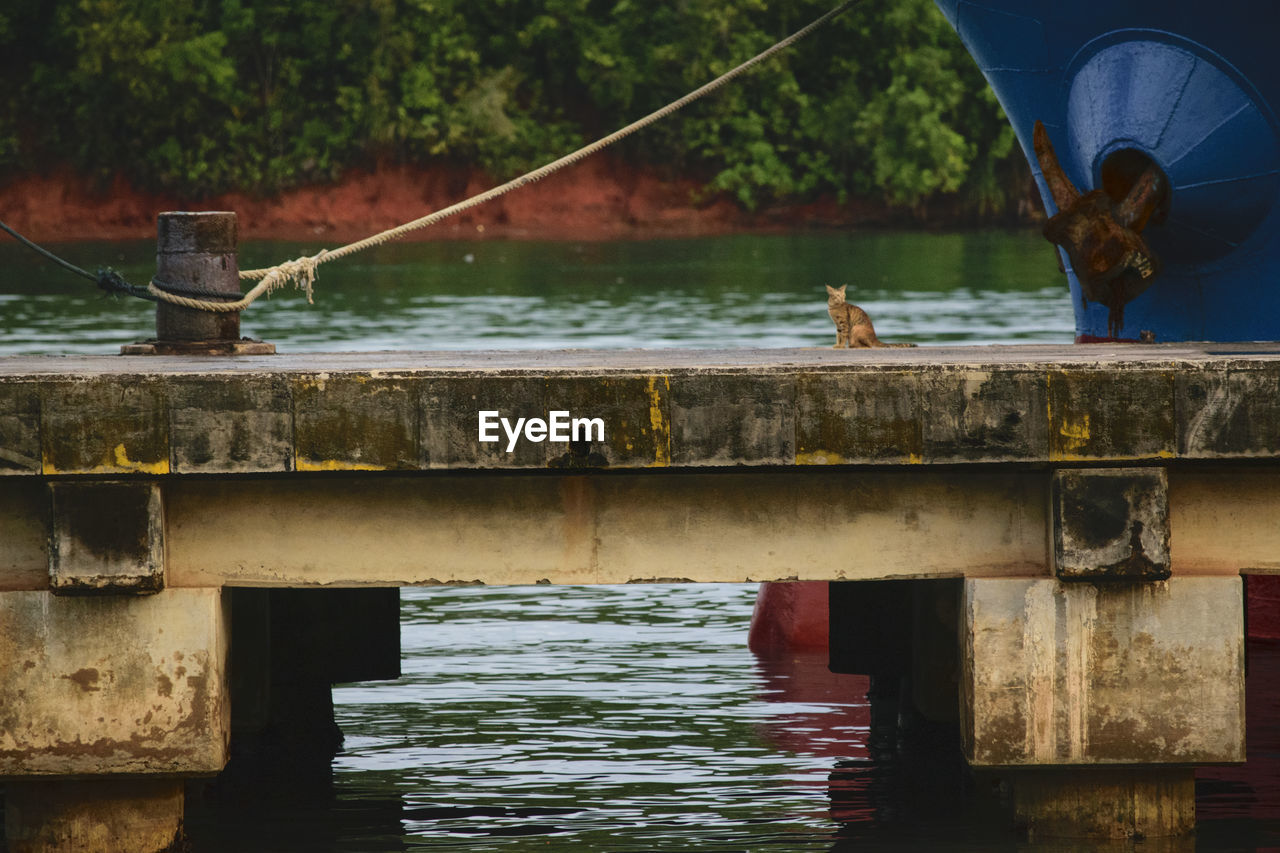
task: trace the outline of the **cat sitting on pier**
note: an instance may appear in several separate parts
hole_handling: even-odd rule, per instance
[[[837,340],[833,348],[914,347],[915,343],[886,343],[877,338],[871,320],[865,311],[856,305],[845,301],[846,284],[837,289],[827,285],[829,315],[835,323],[837,331]]]

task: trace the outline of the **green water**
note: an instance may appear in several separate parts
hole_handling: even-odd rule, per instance
[[[868,310],[881,337],[923,343],[1071,342],[1073,321],[1066,286],[1050,246],[1034,231],[932,234],[889,232],[755,236],[599,243],[449,242],[393,244],[322,267],[312,306],[296,291],[282,291],[255,304],[242,319],[242,333],[276,343],[281,351],[779,346],[812,346],[834,343],[834,330],[825,310],[824,284],[849,284],[850,299]],[[0,354],[114,353],[122,343],[154,336],[153,307],[142,300],[110,297],[10,242],[0,244],[0,321],[6,331]],[[154,271],[154,244],[142,242],[61,244],[52,248],[83,267],[113,266],[134,283],[145,283]],[[316,252],[326,245],[248,242],[241,248],[241,267],[252,268]]]

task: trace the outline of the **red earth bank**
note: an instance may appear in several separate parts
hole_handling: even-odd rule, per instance
[[[138,190],[119,178],[105,191],[95,191],[89,182],[67,173],[22,176],[0,187],[0,218],[35,241],[154,238],[156,213],[168,210],[231,210],[237,212],[241,239],[274,239],[351,241],[424,216],[496,185],[480,172],[457,173],[444,167],[418,168],[387,166],[368,172],[351,172],[337,183],[296,189],[268,199],[238,191],[199,201]],[[410,239],[470,239],[495,237],[564,240],[589,240],[708,235],[735,232],[847,226],[885,220],[884,208],[859,202],[841,206],[830,200],[799,206],[780,206],[750,214],[729,200],[697,201],[698,184],[690,180],[669,180],[598,157],[410,235]]]

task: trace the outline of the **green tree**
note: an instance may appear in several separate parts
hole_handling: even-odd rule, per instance
[[[120,174],[138,184],[196,196],[236,188],[266,195],[302,183],[337,179],[345,170],[388,162],[476,165],[502,180],[642,116],[743,61],[827,10],[830,0],[484,0],[51,0],[0,14],[0,170],[65,164],[105,182]],[[756,71],[623,144],[618,155],[637,165],[703,180],[705,195],[725,194],[747,207],[820,195],[877,197],[911,212],[948,197],[978,215],[1003,209],[1025,171],[1004,118],[961,43],[929,0],[864,3]]]
[[[234,124],[233,106],[237,98],[235,66],[225,54],[226,35],[203,28],[203,4],[189,0],[171,0],[165,3],[134,3],[123,0],[83,0],[58,4],[51,38],[55,60],[37,65],[30,96],[34,114],[46,119],[41,131],[54,150],[97,179],[108,180],[121,171],[152,186],[184,186],[201,193],[224,185],[232,168],[224,161],[216,132]]]

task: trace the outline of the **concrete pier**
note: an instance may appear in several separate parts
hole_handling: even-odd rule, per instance
[[[932,718],[958,719],[970,765],[1011,779],[1020,820],[1034,834],[1131,837],[1186,833],[1195,809],[1189,767],[1244,760],[1242,572],[1280,573],[1280,345],[1209,345],[524,353],[396,353],[219,358],[150,356],[0,359],[0,752],[12,840],[63,837],[104,784],[157,782],[114,813],[139,826],[136,841],[99,848],[154,850],[146,802],[172,802],[162,781],[220,771],[231,730],[264,731],[338,677],[395,677],[395,645],[377,625],[393,618],[395,600],[376,597],[402,585],[804,580],[838,581],[850,594],[832,595],[832,648],[844,648],[861,599],[875,602],[896,632],[894,659],[876,660],[873,642],[850,654],[849,663],[886,677],[910,670],[912,700]],[[367,652],[291,687],[279,675],[334,654],[321,624],[360,613],[348,635]],[[330,609],[262,596],[324,587],[339,595],[364,587],[375,598]],[[61,783],[87,786],[50,800],[30,793]],[[508,423],[486,441],[483,412]],[[906,586],[888,597],[870,593],[887,579]],[[228,677],[228,651],[250,661]],[[601,429],[571,434],[574,419]],[[32,810],[34,800],[67,805]]]

